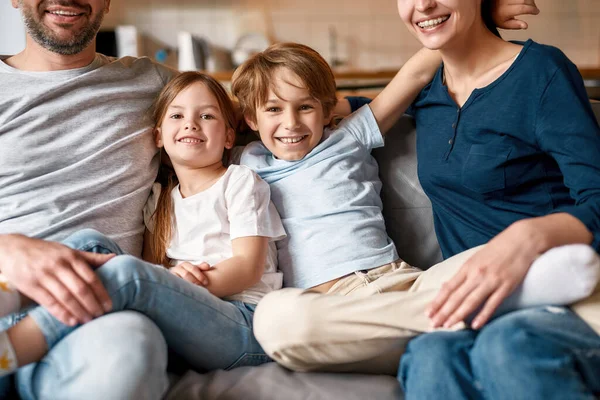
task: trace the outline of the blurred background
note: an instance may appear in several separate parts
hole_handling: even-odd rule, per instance
[[[227,81],[232,69],[251,54],[276,41],[292,41],[306,44],[318,50],[332,66],[338,77],[340,87],[349,89],[377,87],[386,82],[419,47],[419,43],[411,36],[398,16],[395,0],[117,0],[113,0],[98,40],[99,51],[113,55],[146,55],[179,69],[202,69],[213,73],[223,81]],[[589,87],[600,86],[600,0],[535,0],[542,12],[539,16],[524,18],[531,24],[527,31],[518,32],[502,31],[505,39],[525,40],[531,38],[539,42],[559,47],[581,70]],[[9,54],[19,51],[20,44],[14,16],[9,18],[9,14],[18,15],[7,0],[0,0],[0,54]],[[600,93],[593,93],[593,97],[600,97]]]

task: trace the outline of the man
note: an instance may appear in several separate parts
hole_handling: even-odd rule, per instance
[[[146,111],[173,72],[146,59],[127,58],[114,60],[95,53],[95,38],[104,16],[109,10],[110,0],[12,0],[12,5],[20,9],[27,29],[26,49],[11,57],[0,57],[0,228],[0,272],[23,293],[48,309],[63,322],[70,324],[91,322],[66,338],[49,353],[44,362],[21,369],[17,375],[17,389],[23,399],[66,398],[80,399],[161,398],[168,386],[166,375],[166,344],[156,326],[144,316],[132,312],[118,313],[92,320],[110,310],[110,299],[92,270],[106,261],[106,256],[72,250],[55,242],[84,227],[94,228],[112,237],[128,253],[140,256],[144,229],[141,211],[157,172],[160,159],[151,137],[152,125]],[[0,322],[1,330],[14,322],[14,318]]]

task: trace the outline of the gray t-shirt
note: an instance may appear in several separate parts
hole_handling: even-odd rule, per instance
[[[159,166],[158,152],[153,140],[151,119],[148,110],[158,93],[173,74],[172,70],[161,66],[146,58],[110,58],[97,54],[94,61],[86,67],[70,70],[46,72],[28,72],[15,69],[0,61],[0,234],[19,233],[34,237],[57,241],[82,228],[94,228],[114,239],[126,252],[140,256],[144,227],[142,209],[148,197]]]

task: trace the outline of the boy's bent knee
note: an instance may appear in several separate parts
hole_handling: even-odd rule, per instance
[[[258,304],[254,317],[254,332],[257,339],[263,348],[271,357],[283,348],[292,347],[304,343],[311,338],[314,338],[313,331],[317,324],[318,318],[318,311],[305,291],[301,289],[282,289],[268,294]]]

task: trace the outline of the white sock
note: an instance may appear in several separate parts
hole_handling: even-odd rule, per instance
[[[600,257],[591,246],[580,244],[556,247],[549,250],[534,261],[524,281],[511,296],[507,298],[499,309],[500,313],[506,312],[520,308],[548,305],[567,305],[590,296],[593,292],[600,278]]]
[[[14,373],[18,368],[17,359],[12,345],[10,341],[6,331],[0,333],[0,377],[1,377]]]
[[[14,286],[7,281],[0,275],[0,317],[8,315],[16,312],[20,310],[21,302],[21,297],[19,293]]]

